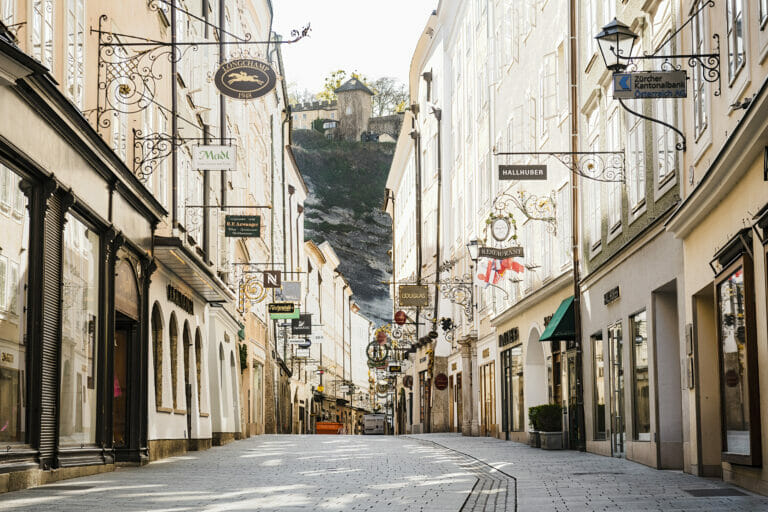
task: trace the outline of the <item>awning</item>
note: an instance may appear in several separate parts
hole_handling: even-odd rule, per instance
[[[574,297],[570,297],[562,302],[546,327],[542,335],[540,336],[539,341],[552,341],[573,340],[575,336],[574,307],[573,305]]]
[[[235,300],[235,296],[217,276],[186,246],[177,237],[155,237],[154,255],[162,264],[168,268],[190,287],[208,302],[223,302]]]

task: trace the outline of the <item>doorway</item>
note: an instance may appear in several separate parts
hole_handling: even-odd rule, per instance
[[[611,389],[611,442],[612,456],[617,457],[625,457],[625,441],[626,431],[624,388],[623,351],[622,329],[621,324],[618,323],[608,328],[609,349],[610,353]]]
[[[130,388],[129,375],[131,374],[129,356],[132,352],[137,329],[137,322],[116,311],[113,357],[113,392],[112,417],[113,447],[122,449],[128,445],[128,416],[128,400]]]
[[[184,378],[186,421],[187,428],[186,429],[187,439],[191,441],[192,437],[191,429],[192,427],[192,385],[190,381],[190,352],[193,348],[189,324],[185,322],[183,334],[183,354],[184,364],[183,368]]]
[[[567,415],[568,443],[569,448],[581,450],[585,449],[585,437],[583,428],[584,422],[583,413],[582,382],[582,364],[580,350],[574,349],[568,349],[565,354],[566,380],[567,386],[566,407]]]

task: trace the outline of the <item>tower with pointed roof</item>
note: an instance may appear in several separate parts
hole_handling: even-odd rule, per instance
[[[347,81],[335,90],[338,99],[339,125],[337,129],[337,136],[343,139],[359,141],[363,132],[367,131],[372,112],[372,103],[371,98],[374,94],[369,88],[358,79],[353,77]]]

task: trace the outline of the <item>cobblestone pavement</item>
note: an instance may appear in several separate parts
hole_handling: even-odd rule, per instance
[[[768,498],[757,496],[717,480],[704,479],[674,471],[658,471],[629,461],[570,451],[547,451],[489,438],[467,438],[452,433],[398,437],[308,436],[263,436],[156,462],[142,468],[123,467],[114,472],[69,480],[37,488],[0,495],[0,510],[123,512],[145,510],[159,511],[302,510],[339,511],[447,511],[469,510],[546,512],[551,511],[768,511]],[[729,491],[730,496],[695,496]]]
[[[526,445],[489,438],[468,438],[455,434],[412,435],[415,439],[423,439],[477,458],[516,480],[518,510],[539,512],[560,511],[738,511],[751,512],[768,511],[768,498],[757,495],[715,479],[700,478],[677,471],[661,471],[626,460],[572,451],[548,451],[532,448]],[[508,496],[508,510],[514,510],[514,492]],[[732,496],[711,496],[725,492]]]

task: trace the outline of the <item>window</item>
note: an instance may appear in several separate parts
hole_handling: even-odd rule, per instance
[[[85,22],[84,3],[85,0],[67,0],[67,64],[66,91],[69,98],[81,109],[83,109],[85,72],[84,71],[84,26]]]
[[[525,431],[525,422],[524,379],[524,372],[522,350],[522,344],[510,349],[512,384],[511,394],[512,402],[512,431],[520,432]]]
[[[662,184],[675,173],[677,164],[676,137],[675,133],[671,129],[654,122],[654,139],[656,155],[656,174],[657,184]],[[652,103],[655,110],[656,118],[672,126],[676,126],[677,108],[677,100],[673,99],[660,99]],[[663,55],[670,55],[669,46],[667,46],[658,54]]]
[[[718,343],[719,353],[723,451],[722,460],[740,464],[759,465],[761,456],[759,399],[757,393],[757,349],[755,339],[754,296],[751,258],[745,254],[722,273],[716,285]]]
[[[605,370],[604,351],[602,335],[600,332],[599,334],[592,336],[593,364],[594,388],[593,392],[594,414],[594,440],[602,440],[606,439],[606,415],[605,392]]]
[[[151,324],[152,332],[153,354],[153,358],[155,382],[155,404],[156,408],[162,407],[163,401],[163,328],[162,314],[157,304],[155,304],[152,311]]]
[[[96,389],[97,335],[99,328],[99,281],[100,241],[97,234],[72,214],[67,214],[63,239],[64,246],[62,292],[61,372],[59,423],[60,445],[80,445],[96,443],[97,399]]]
[[[0,203],[7,208],[11,205],[11,201],[13,174],[10,170],[1,164],[0,165]]]
[[[640,441],[650,441],[650,398],[648,352],[646,312],[644,311],[630,317],[630,324],[632,345],[633,377],[633,405],[634,439]]]
[[[54,6],[53,0],[33,0],[32,5],[31,35],[32,43],[32,55],[44,65],[51,69],[53,62],[53,48]]]
[[[173,409],[177,409],[178,402],[177,397],[178,359],[178,327],[176,317],[172,312],[169,325],[169,340],[171,380],[172,404]]]
[[[726,14],[727,28],[728,50],[728,63],[729,81],[732,83],[744,65],[745,61],[744,32],[743,21],[744,23],[743,0],[726,0]]]
[[[588,218],[589,240],[593,246],[601,242],[602,238],[602,223],[601,194],[602,182],[597,180],[587,179],[582,182],[586,188],[588,209],[587,207]],[[593,152],[598,151],[597,142],[596,138],[589,150]]]
[[[622,190],[622,183],[618,181],[607,183],[608,193],[608,226],[612,233],[620,224],[621,220]],[[619,130],[619,116],[618,109],[614,109],[608,116],[606,134],[606,151],[620,151],[621,145]]]
[[[642,120],[632,114],[626,116],[630,125],[628,136],[628,171],[627,182],[630,207],[634,209],[644,203],[645,197],[645,167],[644,128]],[[636,105],[629,106],[635,110]],[[636,100],[630,100],[632,103]]]
[[[556,53],[552,52],[544,56],[540,76],[540,90],[541,116],[543,120],[551,119],[557,115],[557,76]],[[542,128],[541,132],[545,132],[545,128]],[[542,120],[543,126],[545,125]]]
[[[611,22],[616,16],[616,0],[604,0],[602,3],[602,8],[603,20],[602,22],[603,26]]]
[[[585,47],[586,53],[584,61],[589,62],[596,51],[596,41],[593,35],[599,33],[597,9],[598,0],[587,0],[584,4],[585,7],[584,30],[587,34]]]
[[[15,4],[16,0],[0,0],[0,21],[7,26],[15,24]]]
[[[706,129],[708,125],[709,105],[709,99],[706,93],[706,82],[703,77],[704,70],[700,65],[691,71],[692,75],[692,103],[694,111],[693,122],[694,120],[694,134],[696,141]],[[697,14],[691,25],[692,29],[692,45],[694,54],[701,54],[705,53],[704,41],[705,39],[705,9]],[[768,0],[761,0],[761,5],[768,2]],[[701,3],[697,3],[693,8],[698,8]]]
[[[8,259],[4,256],[0,256],[0,310],[6,310],[8,303],[8,297],[6,292],[7,286],[8,263]]]
[[[759,0],[759,16],[760,26],[763,27],[768,19],[768,0]]]
[[[481,390],[481,425],[484,435],[492,434],[496,421],[495,412],[495,363],[492,362],[480,367],[481,379],[480,377]]]

